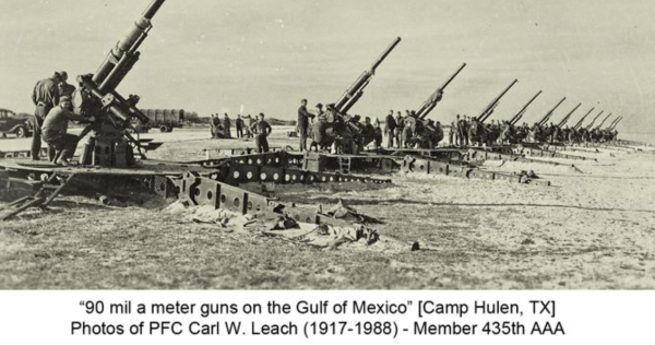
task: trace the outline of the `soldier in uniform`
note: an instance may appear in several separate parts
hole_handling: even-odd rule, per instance
[[[238,114],[237,117],[236,121],[235,119],[236,134],[237,138],[243,138],[243,125],[244,123],[242,117],[241,119],[241,114]]]
[[[268,135],[272,132],[272,128],[264,119],[265,115],[263,113],[259,113],[259,120],[252,125],[251,129],[256,135],[255,142],[259,153],[265,153],[269,151],[269,147],[267,139]]]
[[[377,121],[377,118],[374,125],[374,146],[376,150],[380,148],[383,140],[383,135],[382,130],[380,126],[380,121]]]
[[[73,85],[67,83],[68,75],[66,71],[61,71],[60,73],[59,71],[60,81],[58,85],[58,86],[60,97],[65,96],[70,97],[72,101],[72,99],[73,95],[76,89]]]
[[[219,138],[221,137],[222,127],[218,114],[214,114],[216,115],[212,115],[211,124],[211,128],[212,138]]]
[[[402,147],[406,148],[410,148],[411,142],[414,135],[414,131],[416,124],[416,119],[410,115],[403,119],[403,123],[401,135],[401,139]]]
[[[307,100],[302,98],[300,107],[298,108],[297,131],[299,136],[300,144],[299,142],[300,152],[307,151],[307,139],[310,129],[309,131],[310,118],[312,118],[314,114],[309,113],[307,109]]]
[[[385,125],[384,132],[387,136],[387,148],[391,148],[395,146],[394,145],[395,130],[397,126],[396,122],[393,115],[394,115],[394,111],[390,110],[388,115],[386,116],[385,121]]]
[[[368,117],[365,117],[364,125],[363,125],[360,137],[361,143],[362,148],[367,144],[371,142],[375,142],[375,128],[372,124],[371,122],[371,118],[367,116]],[[377,149],[377,144],[375,148]]]
[[[72,106],[70,96],[62,96],[58,105],[52,108],[46,116],[42,126],[43,139],[49,146],[58,151],[54,164],[66,166],[70,164],[69,160],[73,157],[79,138],[78,136],[67,133],[68,126],[68,122],[72,120],[93,122],[95,120],[93,116],[86,118],[80,115],[75,114],[69,110]]]
[[[396,147],[401,149],[402,145],[401,137],[403,129],[403,118],[401,117],[401,113],[399,110],[396,114],[395,120],[396,126],[394,132],[394,136],[396,143]]]
[[[249,113],[247,117],[248,119],[247,132],[248,132],[247,134],[249,138],[253,138],[254,137],[254,133],[252,132],[252,128],[256,121],[255,117],[250,114]]]
[[[222,124],[225,132],[225,137],[227,138],[231,138],[231,122],[227,113],[224,113],[224,116],[222,120]]]
[[[31,149],[31,155],[33,160],[39,160],[41,145],[41,127],[46,116],[52,108],[59,104],[59,90],[58,86],[60,81],[59,73],[56,72],[52,77],[41,80],[37,82],[34,88],[32,96],[33,103],[36,107],[34,115],[33,126],[34,133],[33,133]],[[48,156],[51,161],[54,159],[54,151],[49,149],[48,152]]]

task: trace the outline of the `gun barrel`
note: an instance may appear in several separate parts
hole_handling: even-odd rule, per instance
[[[346,91],[342,97],[335,103],[335,109],[341,113],[346,113],[362,96],[364,90],[370,81],[377,68],[386,58],[402,39],[398,36],[388,48],[384,51],[382,55],[376,59],[370,70],[364,71],[350,87]]]
[[[616,122],[611,126],[610,130],[614,130],[623,119],[623,116],[620,116]]]
[[[393,50],[401,41],[401,37],[397,37],[372,65],[371,70],[371,74],[374,74],[377,68],[388,56]]]
[[[467,65],[466,63],[463,63],[457,71],[452,75],[451,76],[440,88],[442,91],[454,80]]]
[[[127,66],[131,67],[138,58],[136,51],[147,36],[147,34],[152,27],[151,20],[166,0],[153,0],[146,9],[142,15],[135,21],[133,26],[129,31],[116,45],[109,53],[107,57],[100,66],[93,78],[93,81],[100,86],[103,92],[110,92],[112,87],[116,87],[127,73],[130,68],[120,68],[120,71],[114,71],[118,65]],[[124,58],[128,60],[121,62]],[[111,78],[107,78],[111,75]]]
[[[556,109],[566,100],[566,97],[564,97],[538,122],[538,125],[541,126],[545,124],[550,118],[553,114]]]
[[[578,105],[573,108],[563,119],[557,126],[559,128],[560,128],[566,124],[569,120],[572,115],[582,104],[583,103],[578,103]]]
[[[604,110],[601,110],[594,118],[591,123],[587,126],[585,128],[586,130],[590,130],[593,126],[594,125],[596,120],[604,113]]]
[[[593,107],[576,123],[573,127],[573,129],[576,130],[581,126],[584,121],[595,109],[595,107]]]
[[[477,118],[478,122],[483,122],[489,117],[490,117],[493,112],[494,109],[498,104],[500,100],[518,81],[518,79],[515,79],[508,87],[487,106]]]
[[[143,17],[149,20],[152,19],[157,12],[166,0],[153,0],[143,13]]]
[[[525,112],[527,109],[542,92],[542,90],[539,90],[519,111],[515,114],[509,122],[511,125],[515,125],[523,116]]]
[[[602,126],[613,113],[611,113],[607,115],[596,128],[596,129],[600,129],[601,126],[602,128]]]
[[[466,63],[463,63],[461,67],[452,75],[450,77],[441,87],[434,91],[432,95],[425,101],[416,113],[419,119],[424,119],[436,106],[438,102],[437,98],[445,89],[457,76],[466,66]]]
[[[613,120],[610,124],[607,129],[611,129],[622,117],[623,116],[619,116]]]

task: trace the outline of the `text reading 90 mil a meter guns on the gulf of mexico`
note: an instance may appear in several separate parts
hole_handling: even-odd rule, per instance
[[[220,337],[285,336],[310,338],[326,336],[382,336],[393,338],[407,336],[469,335],[488,336],[557,336],[566,335],[566,326],[558,318],[556,301],[527,299],[523,301],[477,300],[454,303],[430,300],[416,300],[372,302],[365,300],[310,300],[300,299],[291,303],[271,300],[260,303],[191,303],[176,301],[165,303],[141,302],[134,300],[116,302],[104,300],[86,300],[78,302],[84,318],[70,322],[70,336],[193,336]]]

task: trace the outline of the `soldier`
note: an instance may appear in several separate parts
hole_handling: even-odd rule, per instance
[[[374,142],[375,140],[375,128],[372,124],[371,122],[371,118],[367,116],[364,123],[361,134],[360,139],[362,142],[362,144],[366,144],[372,141]],[[377,149],[377,145],[375,148]]]
[[[71,101],[76,88],[72,85],[67,83],[67,80],[68,76],[66,71],[61,71],[60,73],[59,71],[60,81],[58,85],[58,86],[60,97],[63,96],[67,96],[71,98]]]
[[[69,96],[62,96],[58,106],[52,108],[48,113],[43,123],[42,130],[44,141],[53,148],[59,151],[56,157],[55,164],[65,166],[71,165],[69,161],[73,156],[79,139],[77,135],[67,134],[68,122],[72,120],[94,122],[95,120],[93,116],[86,118],[80,115],[77,115],[70,111],[71,106],[71,100]]]
[[[224,129],[225,133],[225,138],[231,138],[231,122],[227,113],[224,113],[224,116],[222,120],[222,125]]]
[[[396,142],[396,146],[397,148],[401,148],[402,147],[401,136],[403,128],[403,118],[401,117],[401,113],[399,110],[396,114],[395,123],[396,123],[396,127],[394,131],[394,137]]]
[[[299,142],[300,152],[307,151],[307,139],[309,131],[309,127],[310,119],[314,116],[308,112],[307,107],[307,99],[302,99],[300,107],[298,108],[297,131],[299,136],[300,144]]]
[[[212,138],[218,138],[221,136],[219,135],[222,130],[222,128],[218,114],[214,114],[213,116],[212,114],[211,124],[211,128]]]
[[[414,134],[414,130],[416,123],[416,119],[410,115],[403,119],[403,123],[401,135],[401,141],[402,147],[407,148],[411,148],[411,141]]]
[[[241,119],[241,114],[238,114],[237,117],[236,121],[235,119],[236,134],[237,138],[243,138],[243,127],[244,123],[242,117]]]
[[[393,115],[394,115],[394,111],[390,110],[388,115],[386,116],[385,121],[385,125],[384,132],[387,136],[387,148],[391,148],[395,146],[394,145],[395,130],[397,126],[396,122]]]
[[[380,121],[376,120],[374,126],[374,147],[376,150],[380,148],[383,140],[383,135],[382,130],[380,126]]]
[[[252,133],[252,128],[256,121],[256,119],[250,114],[249,113],[247,117],[248,119],[247,126],[246,126],[248,138],[253,138],[254,136],[253,131]]]
[[[59,73],[55,72],[52,77],[38,81],[34,88],[32,98],[34,105],[36,106],[33,123],[33,128],[34,132],[32,137],[31,154],[33,160],[39,160],[41,145],[41,127],[46,116],[53,107],[59,103],[59,90],[58,85],[60,81]],[[54,151],[49,149],[48,152],[48,156],[51,161],[54,159]]]
[[[314,116],[318,119],[324,117],[323,105],[320,103],[319,103],[315,106],[317,110],[316,116]]]
[[[252,125],[251,130],[257,134],[255,141],[259,153],[265,153],[269,151],[269,148],[267,139],[268,135],[272,132],[272,128],[264,119],[265,115],[260,112],[258,121]]]
[[[457,127],[458,131],[459,146],[462,147],[466,145],[468,145],[468,141],[467,137],[468,129],[466,118],[466,115],[462,116],[464,117],[458,118],[458,123]]]

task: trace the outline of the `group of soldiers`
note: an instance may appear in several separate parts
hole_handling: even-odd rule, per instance
[[[334,104],[329,104],[324,108],[322,104],[318,102],[314,114],[307,109],[308,100],[302,99],[298,111],[298,116],[296,129],[299,137],[301,151],[316,150],[330,151],[334,153],[357,153],[372,143],[374,148],[380,148],[382,141],[382,130],[378,119],[373,123],[370,117],[365,117],[361,123],[362,116],[358,115],[351,116],[346,114],[340,114],[336,109]],[[310,137],[312,141],[308,148],[307,142]]]
[[[385,119],[385,123],[384,132],[387,136],[387,148],[409,148],[432,149],[438,146],[444,136],[443,127],[439,121],[435,122],[429,119],[428,120],[422,119],[417,116],[415,111],[405,110],[405,116],[399,111],[390,110]]]
[[[449,134],[449,140],[452,145],[463,147],[470,145],[474,146],[531,143],[545,144],[564,143],[598,143],[611,141],[617,139],[618,131],[608,128],[602,129],[598,127],[591,129],[582,127],[575,129],[568,126],[559,127],[553,123],[541,125],[537,123],[530,126],[526,123],[516,126],[507,121],[499,121],[493,120],[489,123],[482,123],[476,118],[458,114],[455,121],[451,125],[451,130]]]
[[[67,133],[69,122],[73,120],[78,121],[92,122],[96,119],[92,117],[83,118],[73,112],[72,99],[76,88],[67,83],[68,76],[66,71],[54,73],[51,77],[38,81],[33,90],[32,99],[36,108],[33,121],[33,135],[31,149],[31,156],[33,160],[39,160],[42,138],[48,146],[48,158],[50,162],[64,166],[69,165],[79,141],[81,137]]]
[[[573,128],[566,125],[562,127],[556,125],[552,123],[548,124],[540,125],[536,123],[530,128],[526,122],[520,127],[515,127],[504,121],[501,137],[502,143],[507,144],[515,144],[523,142],[544,144],[563,143],[599,143],[612,141],[616,139],[619,132],[612,128],[599,128],[601,127],[589,128],[581,127],[577,128]]]
[[[210,127],[211,137],[215,139],[218,138],[232,138],[231,130],[232,122],[227,113],[226,112],[222,118],[217,114],[211,114]],[[238,114],[235,120],[236,138],[252,138],[253,136],[251,129],[256,120],[250,114],[244,117]]]
[[[256,119],[250,115],[243,117],[239,114],[235,120],[236,138],[255,138],[256,146],[260,153],[264,153],[269,151],[269,147],[267,138],[270,134],[272,129],[269,123],[264,119],[265,115],[261,112]],[[210,124],[211,136],[215,139],[228,139],[232,138],[231,131],[231,120],[226,112],[221,119],[218,114],[211,114]]]
[[[300,140],[300,151],[313,150],[331,151],[335,153],[357,153],[370,145],[375,150],[382,147],[383,138],[386,134],[387,139],[386,144],[387,148],[412,148],[431,149],[437,147],[445,135],[441,123],[419,118],[414,111],[406,110],[404,117],[400,111],[390,110],[384,121],[384,128],[382,128],[380,120],[376,118],[372,121],[371,117],[364,117],[363,123],[360,115],[341,114],[335,109],[333,104],[327,105],[325,111],[320,103],[315,106],[316,112],[310,112],[307,108],[307,100],[303,99],[298,110],[297,130]],[[311,145],[307,147],[307,140],[312,139]]]

